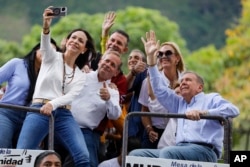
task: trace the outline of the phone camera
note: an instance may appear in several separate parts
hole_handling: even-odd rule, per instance
[[[60,8],[55,8],[53,11],[54,15],[60,15],[61,11],[60,12]]]

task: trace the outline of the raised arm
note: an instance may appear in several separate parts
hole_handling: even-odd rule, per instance
[[[142,37],[141,39],[144,45],[145,51],[147,58],[147,64],[150,66],[155,66],[157,63],[157,59],[156,52],[159,48],[160,47],[160,43],[159,40],[156,40],[155,32],[151,30],[150,32],[146,32],[146,39],[145,39]]]
[[[53,12],[50,8],[51,7],[49,7],[45,9],[43,15],[43,33],[45,34],[49,34],[50,30],[50,24],[51,26],[53,16],[51,16],[49,15],[54,13]]]
[[[106,43],[108,38],[109,32],[114,23],[116,16],[115,12],[111,11],[106,14],[105,15],[104,20],[102,26],[101,44],[101,50],[102,54],[104,53],[106,49],[105,46]]]

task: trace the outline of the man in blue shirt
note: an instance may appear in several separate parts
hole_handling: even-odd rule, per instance
[[[172,159],[191,160],[196,161],[217,162],[217,159],[221,157],[223,144],[224,130],[222,125],[218,120],[200,119],[200,115],[214,115],[226,117],[235,117],[239,115],[239,111],[237,107],[223,98],[222,96],[217,93],[206,94],[203,92],[204,82],[202,78],[197,74],[193,72],[183,72],[180,82],[180,92],[181,96],[176,95],[174,91],[168,88],[164,80],[160,74],[156,64],[159,45],[159,43],[156,39],[154,31],[151,31],[146,34],[146,40],[142,38],[147,56],[148,69],[153,90],[159,102],[171,113],[187,114],[186,115],[188,119],[178,119],[177,127],[176,146],[168,146],[161,149],[142,149],[133,151],[128,155]]]

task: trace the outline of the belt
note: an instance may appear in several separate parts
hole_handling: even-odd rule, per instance
[[[32,100],[32,103],[38,103],[45,104],[49,102],[50,100],[51,102],[51,100],[39,98],[36,98]],[[61,108],[69,110],[71,109],[71,105],[63,105],[65,106],[60,106],[57,108]]]
[[[219,153],[215,146],[214,145],[202,142],[183,142],[181,143],[186,143],[195,144],[203,146],[208,147],[214,151],[217,156],[218,157],[219,157]]]

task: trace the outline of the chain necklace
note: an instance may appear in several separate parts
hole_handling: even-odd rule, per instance
[[[64,92],[65,88],[65,84],[70,84],[73,80],[75,73],[75,66],[74,64],[73,71],[69,74],[67,74],[66,71],[66,67],[65,63],[66,65],[64,58],[64,53],[63,55],[63,78],[62,89],[62,93],[65,94]],[[70,79],[67,83],[66,81],[67,77],[69,79]]]

